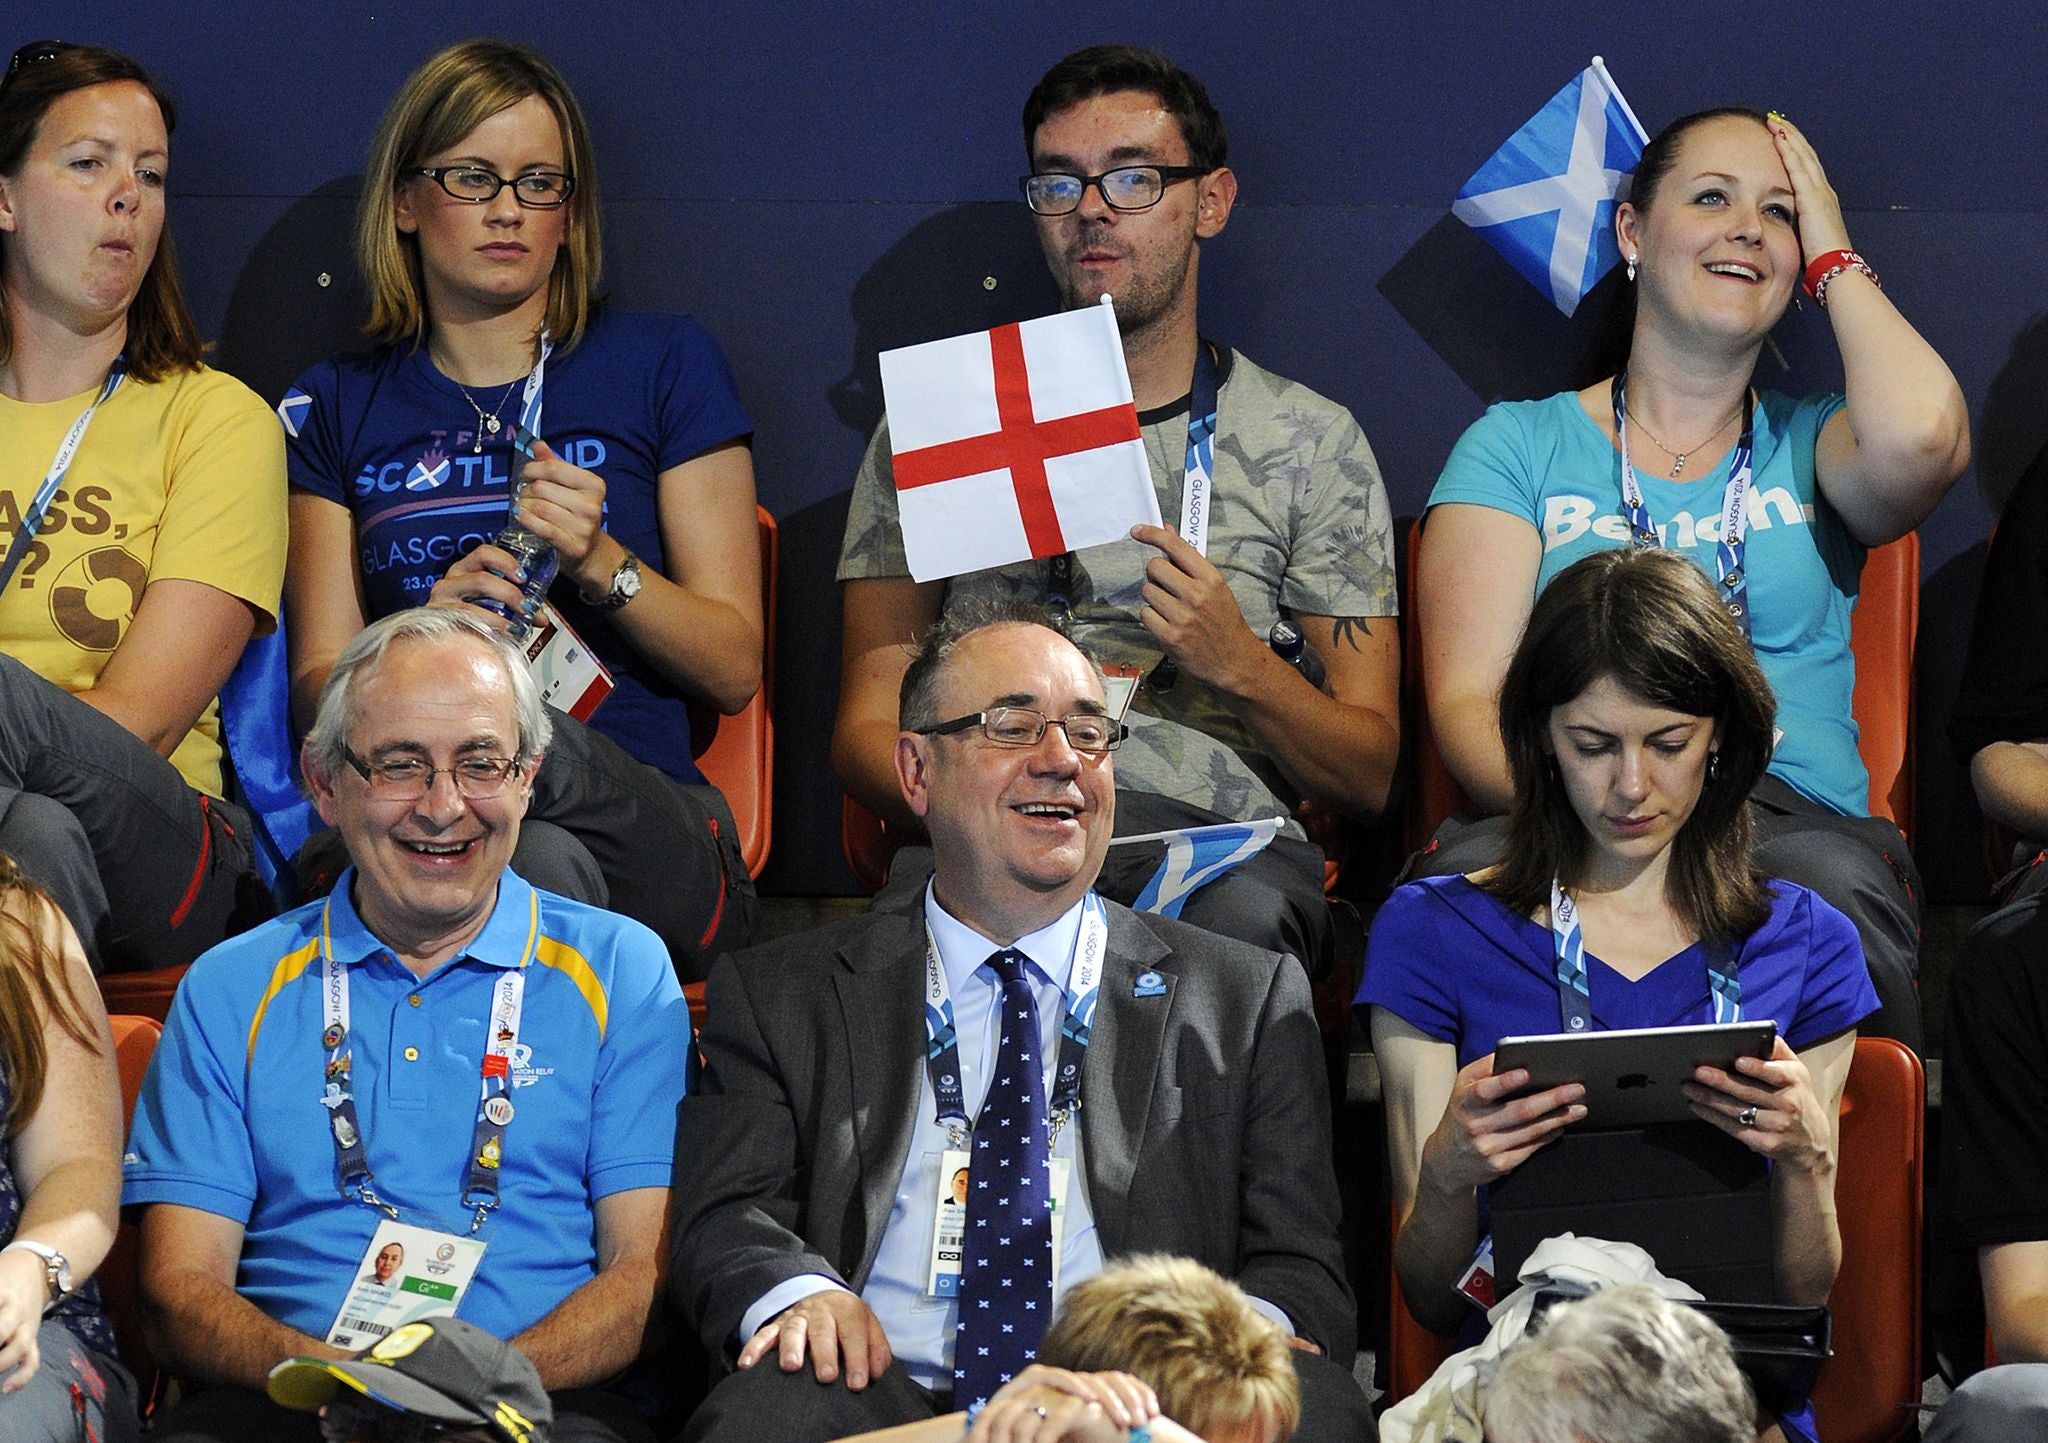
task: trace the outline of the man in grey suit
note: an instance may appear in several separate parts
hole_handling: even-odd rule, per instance
[[[956,608],[926,637],[904,677],[894,764],[907,802],[929,829],[937,862],[932,886],[904,911],[878,911],[724,961],[710,978],[704,1082],[681,1106],[673,1203],[672,1294],[715,1355],[738,1358],[684,1435],[695,1443],[773,1436],[799,1443],[928,1417],[986,1391],[972,1373],[979,1311],[1042,1287],[1041,1258],[1055,1281],[1017,1317],[1027,1359],[1057,1290],[1132,1252],[1184,1253],[1236,1279],[1294,1343],[1303,1385],[1302,1439],[1371,1437],[1366,1401],[1351,1381],[1355,1304],[1342,1271],[1323,1064],[1303,971],[1293,959],[1100,900],[1092,889],[1112,832],[1112,750],[1122,738],[1094,663],[1059,633],[1012,606],[975,618]],[[1020,1215],[987,1228],[987,1179],[1018,1179],[1046,1170],[1052,1238]],[[955,1203],[954,1178],[972,1160],[974,1201]],[[1009,1174],[1008,1148],[1051,1138]],[[1036,1108],[1025,1127],[1010,1132],[1012,1105]]]

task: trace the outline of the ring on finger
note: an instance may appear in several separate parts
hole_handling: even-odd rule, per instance
[[[1032,1412],[1041,1420],[1046,1420],[1048,1417],[1048,1409],[1042,1404],[1040,1405],[1033,1405]]]
[[[1754,1127],[1758,1119],[1758,1110],[1756,1106],[1752,1105],[1744,1108],[1737,1114],[1736,1119],[1739,1125],[1744,1128]]]

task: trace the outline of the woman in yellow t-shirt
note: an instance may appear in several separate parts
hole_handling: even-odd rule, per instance
[[[284,550],[282,435],[266,407],[243,385],[201,365],[202,345],[180,289],[165,220],[171,102],[135,61],[98,47],[39,41],[16,51],[0,84],[0,532],[0,845],[57,899],[101,969],[186,963],[226,934],[250,867],[247,819],[223,801],[218,693],[252,634],[275,626]]]

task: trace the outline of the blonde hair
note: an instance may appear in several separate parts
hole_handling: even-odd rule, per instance
[[[439,50],[408,78],[385,112],[371,146],[357,214],[355,250],[372,305],[364,332],[381,343],[420,345],[429,329],[417,239],[397,231],[396,191],[427,158],[458,143],[488,118],[532,96],[548,104],[562,133],[566,167],[576,186],[566,205],[565,238],[551,273],[544,325],[558,351],[567,351],[580,339],[595,306],[602,254],[595,164],[587,123],[565,80],[546,58],[530,47],[489,39],[473,39]]]
[[[25,877],[12,857],[0,852],[0,1059],[11,1094],[6,1133],[15,1136],[32,1120],[43,1097],[48,1060],[40,1020],[46,1014],[89,1051],[98,1053],[99,1047],[84,1004],[69,985],[62,952],[50,945],[49,934],[60,916],[47,894]]]
[[[1189,1258],[1142,1254],[1111,1267],[1069,1289],[1037,1352],[1040,1363],[1082,1371],[1123,1370],[1153,1387],[1165,1414],[1199,1435],[1256,1424],[1270,1437],[1290,1437],[1300,1421],[1299,1387],[1287,1344],[1276,1325],[1258,1312],[1238,1286]]]

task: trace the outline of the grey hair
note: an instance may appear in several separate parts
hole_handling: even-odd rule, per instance
[[[401,610],[371,623],[350,640],[337,657],[322,690],[315,720],[307,735],[301,763],[325,780],[332,779],[343,764],[348,731],[356,719],[355,696],[361,684],[377,667],[393,643],[468,637],[484,644],[499,661],[512,689],[518,736],[518,762],[527,766],[544,751],[552,735],[552,723],[523,651],[505,636],[459,608],[422,606]]]
[[[1627,1284],[1552,1308],[1539,1329],[1503,1354],[1485,1398],[1486,1436],[1497,1443],[1746,1443],[1756,1432],[1755,1405],[1724,1332],[1694,1309],[1668,1299],[1647,1284]]]
[[[958,646],[974,633],[993,627],[1011,625],[1039,626],[1063,635],[1092,666],[1100,667],[1094,652],[1061,631],[1051,611],[1039,602],[1011,597],[976,597],[948,605],[940,618],[918,638],[902,680],[899,696],[899,728],[914,731],[936,725],[939,681]]]

